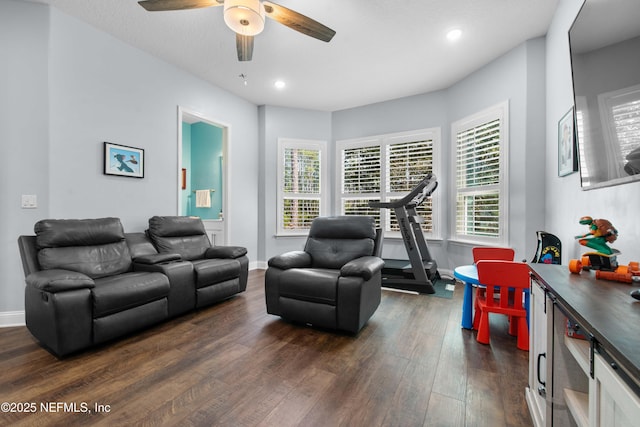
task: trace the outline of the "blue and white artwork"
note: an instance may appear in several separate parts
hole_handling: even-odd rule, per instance
[[[108,175],[116,175],[141,178],[144,178],[144,150],[142,149],[104,142],[104,173]]]

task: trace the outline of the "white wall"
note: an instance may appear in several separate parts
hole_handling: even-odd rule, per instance
[[[252,263],[257,261],[258,119],[256,106],[157,59],[48,6],[29,2],[0,1],[0,53],[3,63],[0,73],[0,129],[3,147],[9,147],[1,173],[2,221],[0,253],[0,269],[3,281],[0,285],[0,314],[23,311],[24,283],[16,242],[18,234],[33,234],[33,223],[42,218],[88,218],[113,216],[121,218],[126,231],[143,231],[151,215],[177,215],[178,169],[178,104],[229,126],[229,208],[227,215],[230,244],[246,246]],[[144,180],[103,175],[102,141],[144,148],[146,161]],[[39,208],[34,210],[19,209],[20,194],[38,194]]]
[[[574,236],[586,233],[586,228],[578,223],[579,217],[587,215],[597,218],[608,218],[619,231],[619,237],[613,246],[623,252],[618,261],[623,264],[640,259],[640,254],[637,248],[637,239],[640,234],[640,223],[637,219],[640,206],[640,182],[586,191],[581,190],[579,174],[575,173],[565,177],[557,177],[557,123],[573,104],[573,96],[568,39],[568,31],[582,4],[582,0],[561,0],[547,35],[546,44],[546,164],[546,226],[546,230],[557,235],[561,239],[563,246],[563,264],[568,264],[569,259],[577,257],[586,250],[575,242]]]

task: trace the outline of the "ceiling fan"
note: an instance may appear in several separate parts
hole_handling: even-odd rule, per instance
[[[224,21],[236,34],[236,47],[239,61],[248,61],[252,59],[254,36],[263,31],[266,16],[286,26],[311,37],[327,42],[335,35],[335,31],[308,17],[292,10],[269,1],[253,0],[145,0],[137,2],[148,11],[167,11],[224,6]]]

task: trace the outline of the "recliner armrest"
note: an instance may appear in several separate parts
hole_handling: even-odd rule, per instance
[[[268,262],[269,267],[274,267],[279,268],[284,270],[294,268],[305,268],[310,267],[312,261],[311,256],[307,252],[301,251],[291,251],[272,257]]]
[[[155,254],[151,254],[139,256],[134,258],[133,261],[140,264],[152,265],[167,262],[180,260],[182,259],[179,254],[167,253],[159,253]]]
[[[42,270],[29,274],[26,278],[27,285],[43,291],[55,293],[65,291],[87,288],[95,288],[95,281],[85,274],[68,270],[58,269],[51,269],[49,270]]]
[[[207,249],[205,253],[205,258],[220,258],[235,259],[243,256],[247,254],[247,250],[245,247],[235,246],[214,246]]]
[[[366,256],[357,258],[345,264],[341,269],[341,276],[356,276],[364,278],[365,280],[369,280],[375,274],[383,268],[384,262],[381,258],[373,256]]]

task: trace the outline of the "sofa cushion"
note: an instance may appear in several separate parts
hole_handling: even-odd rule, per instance
[[[125,239],[123,228],[118,218],[101,218],[99,219],[65,219],[61,220],[49,219],[39,221],[35,224],[34,229],[36,236],[37,244],[39,248],[52,248],[72,246],[93,246],[123,241]]]
[[[122,226],[118,218],[104,218],[100,219],[76,220],[44,220],[37,222],[34,228],[36,233],[36,244],[39,249],[38,254],[38,261],[42,269],[64,269],[83,273],[92,278],[98,278],[123,273],[131,270],[132,262],[129,250],[125,240]]]
[[[339,269],[347,262],[359,257],[373,255],[376,236],[375,221],[373,217],[361,216],[338,216],[336,217],[317,217],[312,223],[305,249],[312,257],[312,267],[319,268]]]
[[[135,272],[102,278],[95,280],[95,288],[92,289],[93,301],[94,318],[101,317],[148,303],[152,301],[167,297],[170,288],[168,278],[161,273]]]
[[[279,286],[280,296],[293,299],[323,304],[336,305],[337,287],[338,279],[340,274],[339,270],[309,268],[307,269],[290,269],[281,273]]]
[[[207,286],[227,280],[237,278],[240,274],[240,262],[235,259],[204,259],[202,260],[196,260],[192,261],[196,277],[196,288]]]
[[[162,253],[176,253],[186,260],[191,260],[204,258],[206,252],[211,246],[202,222],[199,218],[176,216],[155,216],[149,219],[149,226],[148,233],[157,250]]]
[[[375,245],[373,239],[322,239],[309,237],[306,244],[305,251],[311,255],[313,268],[317,268],[340,269],[348,262],[356,258],[373,255]]]

